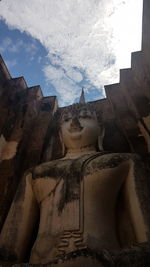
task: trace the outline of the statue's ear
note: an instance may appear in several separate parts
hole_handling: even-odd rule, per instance
[[[59,136],[61,144],[62,150],[62,154],[64,157],[65,153],[65,145],[63,141],[61,130],[59,132]]]
[[[98,142],[98,145],[99,151],[103,151],[103,141],[105,133],[105,129],[103,125],[102,124],[99,128]]]

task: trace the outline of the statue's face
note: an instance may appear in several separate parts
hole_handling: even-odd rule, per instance
[[[71,149],[77,148],[81,149],[88,146],[93,145],[95,145],[97,140],[99,131],[99,127],[96,115],[90,111],[86,109],[81,109],[80,111],[75,114],[74,114],[70,112],[63,114],[61,122],[61,135],[66,148]]]

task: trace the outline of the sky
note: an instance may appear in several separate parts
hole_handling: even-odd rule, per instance
[[[7,65],[12,77],[24,76],[28,86],[41,85],[44,96],[57,95],[59,106],[64,106],[77,102],[81,93],[81,88],[84,87],[85,95],[87,101],[93,101],[105,97],[104,85],[115,83],[119,82],[119,69],[130,67],[131,61],[131,52],[141,50],[142,10],[143,0],[31,0],[26,0],[22,1],[18,0],[0,0],[0,53]]]

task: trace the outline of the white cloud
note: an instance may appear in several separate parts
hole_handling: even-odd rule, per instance
[[[82,76],[81,72],[78,71],[72,68],[73,69],[70,69],[66,70],[66,75],[71,79],[74,81],[79,83],[80,82],[83,80],[83,76]]]
[[[50,65],[48,67],[47,65],[44,69],[45,75],[47,79],[47,80],[51,81],[49,80],[55,80],[59,79],[58,80],[64,77],[64,71],[61,69],[57,69],[57,68]]]
[[[53,84],[53,85],[56,89],[61,103],[68,104],[69,104],[71,100],[77,98],[79,93],[80,87],[75,83],[73,79],[72,79],[69,77],[74,75],[75,79],[76,77],[76,81],[78,80],[82,80],[78,77],[78,72],[74,72],[76,73],[69,75],[71,76],[66,75],[65,71],[61,68],[57,68],[51,65],[49,65],[44,68],[45,76],[47,81]],[[81,79],[81,76],[80,77]]]
[[[61,0],[26,0],[22,1],[18,0],[6,0],[0,2],[0,17],[9,25],[22,31],[25,31],[38,40],[46,47],[51,65],[44,68],[46,79],[54,85],[58,94],[61,95],[61,104],[66,104],[74,100],[79,93],[80,88],[78,84],[83,78],[83,73],[90,84],[96,87],[100,90],[106,84],[117,82],[119,78],[118,73],[119,68],[128,67],[130,63],[130,52],[136,50],[140,49],[140,35],[142,7],[142,0]]]

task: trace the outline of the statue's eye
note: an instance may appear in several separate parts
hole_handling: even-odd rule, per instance
[[[63,121],[66,122],[70,120],[72,118],[68,117],[64,117]]]
[[[79,117],[82,118],[92,118],[90,117],[92,116],[87,113],[82,113],[82,115],[81,113]]]

